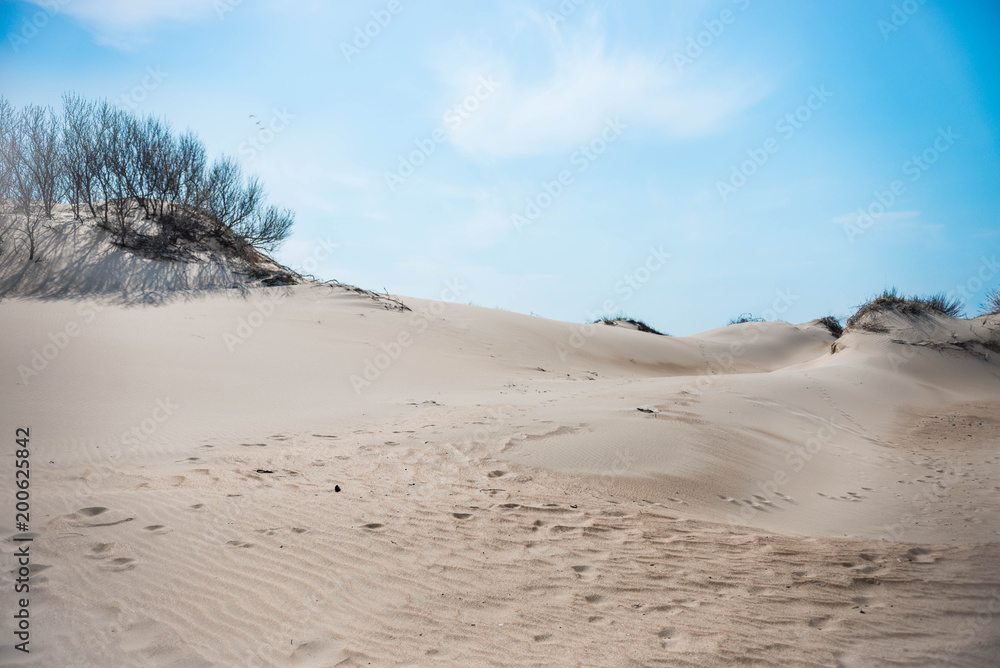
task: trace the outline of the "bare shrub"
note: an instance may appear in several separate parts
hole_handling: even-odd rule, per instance
[[[61,117],[50,108],[30,104],[18,112],[0,96],[0,197],[20,216],[30,258],[35,258],[37,228],[42,216],[51,218],[55,203],[68,201],[78,219],[85,207],[122,247],[164,250],[163,244],[208,234],[245,257],[256,257],[243,247],[272,252],[290,235],[295,215],[288,209],[267,204],[263,185],[257,176],[245,177],[236,159],[223,155],[209,165],[203,142],[191,130],[177,136],[166,121],[152,116],[141,117],[111,105],[107,100],[89,101],[73,93],[64,94]],[[154,240],[136,232],[140,219],[161,223]]]

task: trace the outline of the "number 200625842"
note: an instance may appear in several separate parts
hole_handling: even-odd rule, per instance
[[[15,435],[15,525],[20,534],[13,539],[18,546],[14,555],[16,560],[14,590],[21,597],[17,599],[16,612],[13,616],[15,623],[14,634],[18,641],[14,646],[16,650],[29,654],[30,632],[29,594],[30,590],[30,547],[33,537],[28,534],[30,518],[30,504],[29,499],[30,473],[29,428],[17,428]]]
[[[17,490],[15,494],[16,498],[15,507],[15,523],[19,532],[27,532],[30,519],[29,512],[30,507],[29,498],[30,475],[29,428],[17,428],[15,436],[16,449],[15,454],[15,486]]]

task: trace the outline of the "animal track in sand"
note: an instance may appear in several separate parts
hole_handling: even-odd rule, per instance
[[[235,540],[230,540],[232,541],[227,541],[227,545],[240,548],[247,548],[252,547],[253,544],[245,541]]]
[[[501,470],[494,470],[487,473],[488,477],[493,478],[498,478],[504,476],[508,472]]]
[[[454,512],[456,513],[452,513],[452,516],[458,519],[463,519],[461,520],[467,519],[472,516],[471,513],[466,513]]]

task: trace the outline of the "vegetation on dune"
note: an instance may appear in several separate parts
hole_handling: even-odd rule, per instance
[[[822,318],[818,319],[817,323],[822,326],[828,329],[835,338],[840,338],[845,330],[838,317],[829,315]]]
[[[964,306],[960,300],[949,297],[943,293],[923,297],[914,295],[908,297],[901,294],[894,287],[885,290],[874,298],[858,307],[856,313],[849,318],[845,330],[858,329],[872,331],[886,331],[873,317],[889,311],[905,315],[937,314],[953,317],[963,316]]]
[[[61,115],[48,106],[28,105],[18,110],[1,96],[0,102],[0,213],[14,216],[29,259],[36,259],[37,235],[44,220],[53,218],[53,207],[58,203],[70,204],[77,219],[87,213],[112,234],[117,245],[161,257],[171,257],[179,240],[198,241],[209,237],[252,263],[260,253],[273,251],[289,236],[295,217],[291,210],[268,205],[262,184],[256,176],[245,176],[237,160],[224,154],[209,163],[204,144],[191,130],[177,135],[165,121],[152,116],[143,117],[118,108],[105,100],[91,101],[70,93],[64,95]],[[155,232],[149,233],[143,221],[155,221]]]
[[[764,322],[764,319],[760,317],[756,317],[751,313],[744,313],[736,318],[732,318],[727,322],[727,326],[731,325],[747,323],[752,322]]]
[[[1000,288],[994,288],[986,293],[986,297],[984,302],[981,306],[981,315],[996,315],[1000,314]]]
[[[606,316],[594,321],[594,324],[599,323],[603,323],[610,326],[615,326],[620,322],[624,322],[630,324],[640,331],[654,334],[662,336],[670,336],[658,331],[641,320],[630,318],[620,314],[616,316]]]

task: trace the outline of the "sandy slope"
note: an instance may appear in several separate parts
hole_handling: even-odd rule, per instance
[[[995,665],[1000,659],[1000,355],[982,344],[999,327],[984,320],[892,320],[884,333],[850,332],[838,342],[819,324],[745,323],[685,338],[662,337],[621,327],[583,326],[457,304],[404,299],[410,310],[339,287],[309,283],[289,288],[213,290],[219,267],[156,267],[144,260],[132,268],[155,276],[183,270],[189,291],[153,290],[162,299],[132,300],[132,285],[109,285],[98,298],[81,290],[10,291],[0,305],[0,435],[26,424],[32,431],[32,654],[15,653],[6,621],[0,664],[37,666],[628,665]],[[0,489],[5,504],[13,501],[12,446],[4,450]],[[12,564],[13,516],[2,514],[4,564]],[[10,566],[4,565],[1,606],[13,610]],[[18,285],[53,285],[51,276]]]

